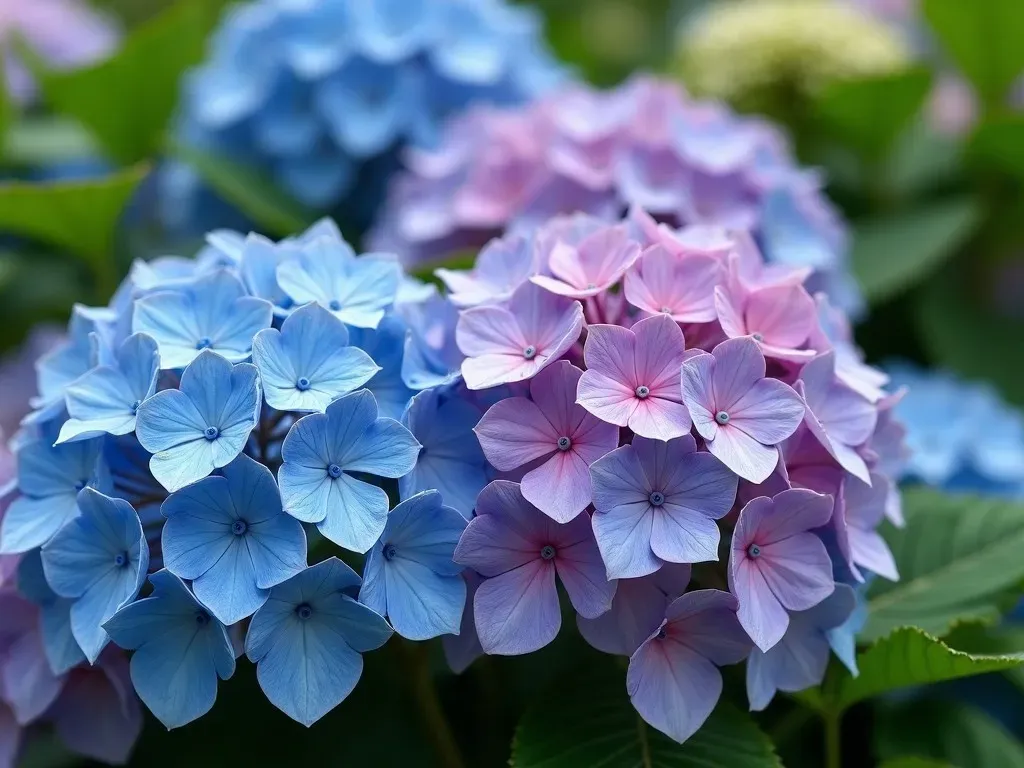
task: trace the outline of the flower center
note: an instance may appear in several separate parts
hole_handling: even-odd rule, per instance
[[[195,346],[197,350],[201,350],[213,347],[212,346],[212,341],[207,337],[202,337],[197,341]]]
[[[537,352],[535,345],[530,345],[523,349],[522,353],[524,358],[528,360],[532,360],[536,356]]]
[[[332,478],[336,479],[341,476],[342,470],[340,466],[333,463],[328,466],[327,471],[328,475]]]
[[[329,309],[336,312],[341,310],[342,306],[340,300],[334,299],[329,302]]]
[[[560,451],[566,451],[570,449],[572,444],[571,439],[567,436],[561,436],[557,442],[557,446]]]
[[[752,544],[747,548],[748,555],[752,558],[757,558],[761,556],[761,548],[756,544]]]
[[[248,528],[246,521],[239,519],[234,521],[231,527],[231,530],[234,535],[239,536],[245,534]]]
[[[82,480],[77,482],[74,487],[76,491],[80,491],[84,489],[88,484],[87,480]]]
[[[540,552],[542,559],[549,561],[553,559],[556,555],[556,551],[554,547],[550,545],[545,545]]]
[[[645,385],[639,385],[635,390],[635,395],[640,399],[644,399],[648,397],[650,393],[650,389]]]
[[[195,616],[195,622],[198,627],[204,627],[210,622],[210,617],[208,613],[204,611],[198,611]]]
[[[128,554],[125,552],[121,552],[116,555],[114,559],[115,567],[119,568],[123,568],[128,564],[129,560]]]
[[[649,499],[650,504],[656,507],[661,506],[665,501],[665,497],[663,493],[658,491],[655,491],[650,494]]]
[[[658,631],[656,638],[662,640],[666,638],[667,634],[664,627],[660,627]]]
[[[298,606],[295,611],[298,618],[304,621],[310,619],[313,612],[311,607],[308,603],[303,603]]]
[[[310,387],[310,380],[306,377],[299,377],[295,385],[297,390],[302,391],[307,391]]]
[[[594,283],[589,283],[585,286],[587,290],[593,290],[597,288],[596,284]]]
[[[763,342],[764,338],[762,334],[756,332],[751,334],[752,338],[756,341],[759,342]]]
[[[397,552],[396,547],[392,544],[389,543],[384,545],[382,553],[384,558],[389,561],[393,559]]]
[[[664,314],[671,314],[672,312],[670,307],[664,306],[659,310]]]
[[[727,424],[729,422],[730,418],[729,414],[725,411],[718,411],[715,416],[715,420],[718,424],[723,425]]]
[[[141,404],[141,400],[135,400],[131,406],[131,411],[134,416],[136,414],[138,409]]]
[[[219,435],[219,429],[214,426],[208,426],[204,431],[204,436],[206,439],[211,441],[217,439]]]

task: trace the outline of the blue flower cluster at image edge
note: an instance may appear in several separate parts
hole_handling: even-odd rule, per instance
[[[227,154],[235,161],[266,171],[283,189],[308,206],[325,210],[343,201],[359,179],[360,196],[346,207],[347,214],[364,220],[376,209],[388,174],[396,165],[397,150],[408,142],[425,147],[435,142],[445,118],[472,103],[515,104],[527,101],[559,82],[563,73],[543,44],[539,19],[534,10],[499,0],[310,0],[302,3],[260,0],[231,8],[211,40],[208,60],[188,77],[179,118],[179,140],[201,150]],[[163,173],[162,216],[171,227],[187,228],[201,207],[199,178],[189,167],[171,164]]]
[[[382,646],[394,631],[415,641],[459,632],[467,592],[461,569],[451,559],[478,492],[488,481],[485,460],[471,433],[481,414],[456,375],[461,359],[451,345],[456,312],[431,288],[404,276],[395,260],[383,254],[356,255],[328,219],[298,237],[275,243],[260,236],[214,231],[197,259],[170,257],[136,263],[108,307],[75,306],[66,341],[38,363],[38,396],[14,443],[19,469],[11,505],[0,526],[0,554],[24,554],[19,582],[27,597],[40,605],[46,655],[57,674],[98,657],[110,642],[133,651],[130,674],[139,697],[168,728],[187,724],[212,708],[219,680],[232,676],[236,662],[229,627],[248,619],[244,649],[270,702],[308,726],[345,699],[360,678],[363,653]],[[366,557],[362,577],[336,558],[312,557],[309,534]],[[389,513],[389,483],[402,501]]]

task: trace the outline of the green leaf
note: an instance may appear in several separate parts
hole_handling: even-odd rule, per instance
[[[870,155],[879,155],[889,148],[920,110],[930,90],[932,75],[927,69],[916,67],[902,71],[834,82],[825,88],[817,100],[815,106],[820,120],[846,142]]]
[[[223,157],[211,154],[174,142],[170,150],[188,164],[219,194],[255,222],[266,234],[284,237],[300,232],[316,220],[316,215],[276,186],[262,174],[255,170],[235,163]]]
[[[853,677],[847,673],[839,682],[836,698],[831,704],[842,710],[860,701],[903,688],[951,680],[991,672],[1011,669],[1024,663],[1024,654],[990,655],[973,655],[951,649],[939,640],[916,627],[902,627],[858,654],[857,661],[860,675]]]
[[[955,138],[937,131],[925,116],[921,116],[910,128],[899,135],[882,169],[882,188],[885,194],[897,198],[909,199],[951,182],[959,171],[962,159],[961,142]]]
[[[42,183],[26,183],[18,182],[0,183],[0,232],[28,237],[68,251],[86,262],[98,278],[109,285],[114,269],[113,248],[118,219],[136,188],[148,172],[149,166],[144,163],[103,178]]]
[[[982,167],[1004,173],[1009,173],[1024,179],[1024,115],[1004,115],[986,120],[977,127],[970,138],[967,147],[967,157]]]
[[[925,18],[948,54],[976,87],[984,102],[991,105],[1001,105],[1010,87],[1024,70],[1024,6],[1019,0],[923,0],[922,10]]]
[[[996,499],[949,495],[925,488],[911,488],[904,491],[903,501],[907,525],[901,530],[887,525],[882,532],[894,554],[901,578],[897,583],[876,579],[868,593],[868,619],[861,636],[866,641],[882,638],[898,626],[915,626],[942,637],[957,623],[971,620],[992,622],[1000,616],[999,599],[1005,591],[1015,587],[1024,577],[1024,505]]]
[[[899,757],[884,761],[880,764],[879,768],[956,768],[949,763],[911,756],[909,757]]]
[[[1018,349],[1024,334],[1024,322],[992,312],[987,308],[974,305],[965,294],[963,281],[957,273],[938,275],[926,285],[915,308],[918,329],[930,358],[937,365],[952,370],[969,379],[986,380],[996,385],[1008,400],[1024,407],[1024,383],[1018,357],[1011,352]]]
[[[96,157],[99,153],[99,148],[91,135],[76,121],[66,118],[46,116],[24,118],[13,123],[7,132],[2,152],[4,159],[14,164],[31,167],[43,166],[62,162]]]
[[[990,766],[1002,768],[1024,768],[1024,747],[996,721],[978,709],[959,703],[936,700],[925,700],[883,708],[876,722],[876,751],[883,757],[890,757],[892,762],[915,759],[923,761],[923,765],[953,765],[968,768],[975,766]]]
[[[163,13],[135,29],[113,57],[90,67],[69,72],[42,71],[37,60],[32,66],[48,104],[56,111],[75,118],[88,128],[110,157],[123,163],[133,163],[158,153],[179,97],[179,80],[184,72],[201,61],[207,36],[217,19],[216,7],[205,0],[179,0]]]
[[[890,215],[855,224],[851,259],[853,270],[867,298],[873,302],[881,302],[898,294],[924,278],[954,254],[969,238],[981,221],[980,207],[969,197],[931,205],[910,212]]]
[[[543,697],[521,720],[512,745],[511,768],[625,768],[782,768],[768,737],[760,731],[748,715],[722,702],[701,729],[682,746],[645,724],[633,708],[626,694],[623,671],[603,665],[562,681],[550,695]]]

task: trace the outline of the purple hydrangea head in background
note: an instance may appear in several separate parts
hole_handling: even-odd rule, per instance
[[[717,668],[759,653],[750,678],[751,706],[762,707],[776,690],[797,690],[821,682],[831,643],[848,664],[852,637],[841,628],[854,610],[853,600],[825,602],[874,574],[893,580],[899,575],[878,528],[885,518],[901,523],[895,480],[902,458],[901,429],[892,412],[901,395],[885,393],[886,375],[866,365],[850,338],[845,317],[806,285],[812,271],[792,264],[766,264],[751,235],[702,224],[674,228],[635,208],[622,223],[582,214],[556,217],[531,233],[510,234],[485,246],[481,262],[470,271],[437,270],[461,310],[455,338],[464,357],[462,372],[483,413],[474,431],[495,479],[481,492],[453,559],[467,568],[471,599],[462,617],[461,636],[445,643],[454,668],[463,669],[476,654],[527,654],[553,641],[561,625],[556,583],[563,582],[585,640],[601,651],[630,657],[626,689],[643,720],[681,742],[694,733],[715,706],[723,685]],[[602,116],[575,129],[599,131],[614,123],[615,113]],[[534,339],[545,340],[542,365],[532,360]],[[579,252],[600,242],[606,260]]]
[[[18,103],[25,104],[35,96],[35,85],[27,67],[19,60],[12,47],[12,37],[19,36],[29,48],[52,68],[58,70],[68,70],[86,66],[102,59],[114,51],[120,39],[120,30],[112,18],[98,12],[81,0],[0,0],[0,44],[3,48],[3,61],[7,90]]]
[[[693,100],[674,84],[640,76],[611,91],[597,91],[577,83],[519,109],[480,108],[450,122],[436,149],[407,151],[407,171],[397,177],[371,239],[375,247],[396,252],[408,263],[428,262],[510,231],[529,233],[555,215],[580,211],[614,221],[632,204],[673,225],[707,225],[752,231],[769,262],[814,270],[813,289],[827,291],[835,303],[850,311],[860,304],[856,286],[846,269],[845,230],[821,191],[818,177],[797,167],[781,134],[765,122],[737,116],[717,104]],[[595,291],[601,282],[614,278],[628,252],[614,247],[597,257],[588,254],[594,235],[582,242],[565,242],[538,280],[562,284],[559,293]],[[497,275],[482,282],[478,279],[454,289],[457,302],[472,285],[477,295],[488,284],[492,295],[505,278]],[[686,270],[701,275],[701,265],[693,263]],[[648,268],[658,274],[658,260],[652,259]],[[482,260],[478,270],[492,269]]]
[[[511,105],[530,100],[562,79],[563,73],[544,46],[539,18],[532,9],[498,0],[315,0],[298,3],[259,0],[230,9],[211,39],[207,60],[189,75],[184,88],[178,128],[180,141],[204,151],[221,153],[235,161],[260,169],[300,202],[317,210],[336,209],[344,202],[346,215],[367,220],[384,194],[384,181],[398,165],[396,151],[406,145],[435,145],[445,119],[472,103]],[[162,212],[171,228],[188,227],[199,213],[203,202],[201,178],[189,166],[175,164],[162,175]]]

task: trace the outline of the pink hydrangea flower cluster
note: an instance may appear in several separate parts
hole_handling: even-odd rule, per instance
[[[722,105],[690,99],[676,83],[639,76],[611,91],[598,91],[580,83],[518,108],[480,107],[451,122],[435,150],[410,150],[406,156],[407,173],[398,177],[372,239],[375,249],[398,253],[407,263],[428,262],[465,248],[474,248],[505,232],[529,232],[555,215],[580,211],[613,221],[635,204],[659,219],[677,225],[707,224],[752,230],[768,261],[813,269],[812,288],[826,291],[834,303],[850,311],[858,306],[858,289],[846,270],[846,245],[843,227],[821,191],[818,175],[797,167],[781,134],[766,122],[736,115]]]
[[[812,295],[805,285],[810,269],[766,264],[749,234],[700,224],[675,230],[637,209],[615,225],[584,214],[555,218],[528,236],[510,235],[488,244],[471,271],[437,270],[460,314],[456,328],[464,385],[493,401],[474,430],[497,478],[482,491],[454,558],[467,568],[471,596],[460,636],[449,641],[449,659],[460,668],[474,652],[523,655],[552,642],[560,627],[558,581],[576,610],[581,634],[598,650],[630,657],[626,689],[643,719],[680,742],[693,735],[714,708],[723,687],[718,666],[746,661],[750,708],[763,709],[777,690],[798,691],[821,682],[831,648],[854,671],[855,589],[870,573],[897,580],[897,569],[878,528],[885,516],[899,525],[899,497],[894,481],[903,434],[890,415],[898,396],[885,393],[886,376],[864,364],[845,323],[822,294]]]

